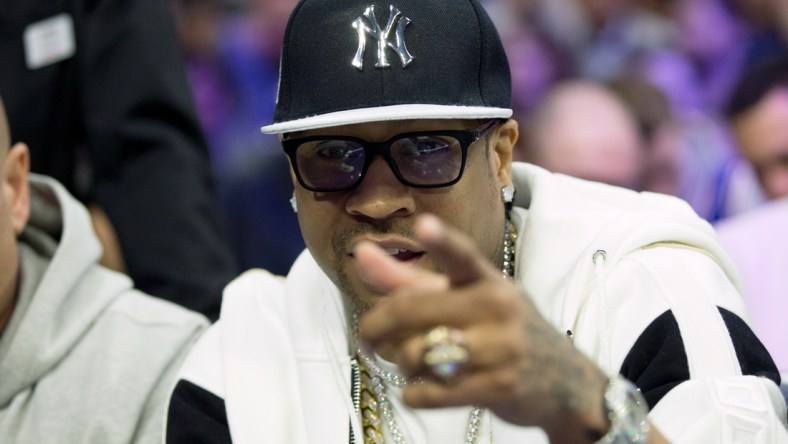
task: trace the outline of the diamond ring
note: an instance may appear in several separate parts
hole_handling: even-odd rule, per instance
[[[470,356],[464,333],[460,330],[441,325],[434,328],[425,334],[422,338],[423,349],[422,362],[432,372],[433,376],[445,384],[450,385],[457,382],[458,377],[469,360]]]

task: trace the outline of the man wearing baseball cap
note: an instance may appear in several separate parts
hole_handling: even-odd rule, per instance
[[[246,272],[226,289],[220,319],[191,351],[170,401],[167,442],[306,443],[584,443],[737,442],[746,436],[752,442],[787,442],[785,405],[778,388],[779,376],[769,355],[750,330],[731,267],[708,226],[680,200],[554,175],[528,164],[512,164],[512,148],[518,136],[517,122],[511,119],[509,66],[495,28],[477,0],[302,0],[291,15],[283,47],[275,121],[261,130],[279,135],[290,162],[294,188],[293,203],[307,247],[284,279],[259,270]]]

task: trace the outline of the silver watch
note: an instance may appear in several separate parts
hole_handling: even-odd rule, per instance
[[[604,395],[607,414],[611,424],[609,431],[597,444],[644,444],[648,442],[650,426],[647,418],[648,406],[640,390],[619,374],[610,379]]]

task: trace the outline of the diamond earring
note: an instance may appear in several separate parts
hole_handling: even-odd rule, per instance
[[[292,196],[289,201],[293,210],[294,214],[298,212],[297,203],[295,196]]]
[[[511,186],[505,186],[501,188],[501,198],[507,209],[511,208],[514,198],[515,192],[515,188]]]

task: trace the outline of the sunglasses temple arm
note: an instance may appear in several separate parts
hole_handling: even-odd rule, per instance
[[[482,125],[474,131],[474,136],[476,140],[481,138],[499,123],[499,119],[492,119]]]

